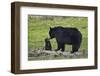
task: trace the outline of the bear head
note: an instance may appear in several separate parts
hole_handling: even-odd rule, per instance
[[[55,29],[50,27],[49,33],[50,39],[54,38],[55,36]]]

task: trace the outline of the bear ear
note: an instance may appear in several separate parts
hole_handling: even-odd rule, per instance
[[[52,27],[50,27],[50,30],[52,30]]]

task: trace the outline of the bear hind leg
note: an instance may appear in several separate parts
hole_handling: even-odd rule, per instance
[[[78,51],[80,47],[79,45],[72,45],[72,49],[71,53],[73,53],[78,52]]]

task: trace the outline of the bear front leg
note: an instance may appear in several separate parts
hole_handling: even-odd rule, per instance
[[[57,51],[61,49],[61,43],[57,42],[57,49],[54,51]]]
[[[65,48],[65,44],[61,44],[61,51],[64,52]]]

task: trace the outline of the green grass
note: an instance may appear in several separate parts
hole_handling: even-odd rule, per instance
[[[37,49],[40,49],[44,47],[44,39],[48,37],[49,37],[49,36],[48,32],[50,27],[60,26],[65,27],[74,27],[78,29],[79,29],[82,34],[82,38],[83,37],[81,46],[79,50],[82,51],[86,50],[84,51],[87,52],[88,50],[88,42],[87,44],[88,40],[87,41],[88,37],[87,39],[88,33],[88,21],[87,17],[68,17],[52,16],[36,16],[28,15],[28,49],[32,49],[33,51]],[[55,39],[52,39],[51,42],[53,50],[57,48],[56,41]],[[71,51],[71,46],[67,45],[66,46],[65,50],[67,51]],[[39,59],[39,57],[37,58],[33,58],[33,60],[42,60],[42,59]],[[88,57],[86,55],[85,54],[84,58]],[[29,60],[31,60],[32,60],[32,58],[30,59],[30,58],[29,56]],[[49,59],[47,56],[46,59]],[[82,57],[77,57],[80,58]],[[44,59],[46,58],[42,58]],[[54,59],[56,59],[55,57]]]

